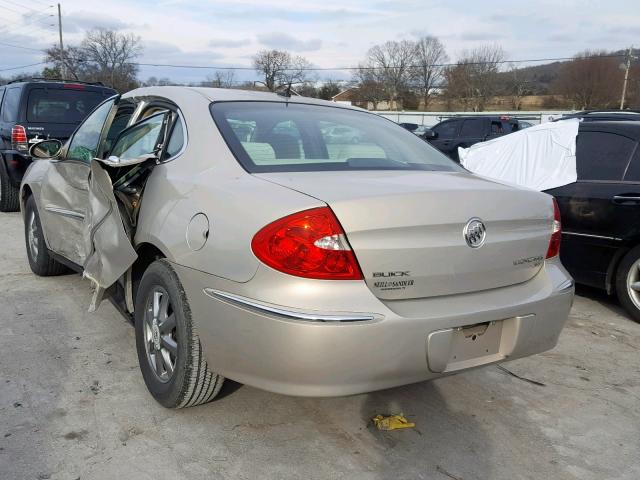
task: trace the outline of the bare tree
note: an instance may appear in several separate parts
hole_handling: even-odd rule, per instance
[[[216,71],[213,76],[208,76],[206,81],[202,82],[200,86],[204,86],[218,88],[232,88],[236,83],[234,71],[230,70],[226,70],[224,71]]]
[[[399,42],[395,41],[388,41],[381,45],[376,45],[368,50],[365,65],[360,69],[367,69],[371,71],[372,79],[383,85],[385,89],[392,106],[395,102],[397,108],[402,93],[407,90],[412,75],[412,71],[411,67],[416,58],[416,46],[414,42],[404,40]]]
[[[509,97],[511,101],[511,109],[520,110],[522,103],[522,97],[531,93],[529,83],[519,68],[514,64],[510,64],[507,71],[502,75],[504,75],[501,79],[503,94]]]
[[[424,36],[417,41],[415,45],[415,57],[414,62],[416,67],[412,70],[414,81],[418,89],[423,102],[424,108],[427,109],[429,100],[433,94],[434,89],[440,86],[444,79],[444,73],[445,69],[444,65],[449,59],[443,44],[438,38],[431,36]]]
[[[575,56],[573,60],[564,64],[554,85],[556,92],[562,95],[572,103],[573,108],[584,109],[615,107],[619,101],[619,90],[617,86],[622,84],[623,73],[619,68],[619,59],[608,57],[608,52],[602,51],[586,51]],[[614,84],[617,88],[612,88]]]
[[[328,80],[322,84],[322,85],[318,90],[318,97],[325,100],[330,100],[341,91],[340,85],[336,82],[332,80]]]
[[[629,76],[628,92],[627,99],[625,103],[629,108],[633,108],[637,109],[640,108],[640,63],[636,63],[635,65],[632,65]]]
[[[53,67],[45,69],[44,76],[47,78],[62,78],[62,72],[65,72],[67,78],[75,80],[84,80],[87,75],[88,64],[86,52],[81,48],[73,46],[69,46],[62,51],[58,46],[53,46],[45,51],[45,62],[53,64]]]
[[[262,50],[253,57],[253,63],[255,70],[264,76],[264,85],[271,91],[276,91],[279,87],[290,84],[303,83],[308,80],[308,69],[312,66],[304,57],[296,56],[292,56],[289,52],[281,50]]]
[[[105,29],[96,29],[87,32],[85,38],[81,44],[81,48],[86,56],[87,60],[92,67],[92,74],[98,80],[109,84],[118,90],[125,91],[136,86],[137,82],[136,77],[137,67],[132,61],[141,54],[142,49],[140,37],[130,34],[125,34]]]
[[[361,66],[356,72],[354,76],[354,83],[357,85],[354,94],[354,100],[359,103],[364,103],[367,109],[370,102],[372,104],[373,110],[377,110],[378,104],[386,99],[388,99],[385,87],[381,81],[377,77],[374,70]]]
[[[445,74],[447,85],[447,96],[451,99],[461,100],[465,106],[475,111],[482,111],[488,99],[496,94],[498,90],[497,78],[500,64],[504,61],[505,55],[501,46],[494,44],[481,46],[470,51],[464,51],[456,65],[449,68]]]

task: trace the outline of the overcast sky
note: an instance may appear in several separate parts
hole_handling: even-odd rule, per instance
[[[137,1],[109,0],[99,2],[84,0],[63,0],[62,5],[65,44],[77,44],[87,28],[104,27],[137,34],[142,38],[144,49],[140,62],[217,66],[250,66],[252,53],[264,48],[285,49],[304,56],[318,67],[355,66],[372,45],[389,40],[412,39],[424,34],[435,35],[443,41],[453,61],[463,50],[487,43],[500,43],[510,59],[570,56],[585,49],[622,49],[634,42],[640,47],[640,2],[636,0],[547,0],[480,2],[473,0],[398,0],[394,1],[338,0],[234,0],[230,1],[196,0]],[[27,48],[14,48],[0,45],[0,70],[41,61],[43,56],[36,50],[57,42],[57,19],[45,15],[57,13],[47,0],[0,0],[0,41]],[[182,81],[202,81],[214,71],[142,67],[139,75],[143,80],[152,75]],[[345,77],[346,72],[320,72],[320,79],[332,76]],[[237,74],[241,79],[258,78],[251,72]],[[5,77],[14,71],[0,72]]]

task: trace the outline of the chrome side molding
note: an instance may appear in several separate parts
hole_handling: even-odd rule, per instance
[[[584,237],[593,238],[603,239],[608,240],[620,241],[623,239],[616,237],[606,236],[591,234],[582,233],[569,231],[562,231],[563,236],[564,235],[571,235]]]
[[[82,213],[71,210],[64,209],[52,206],[45,206],[45,210],[49,212],[76,219],[80,220],[84,220],[85,216]]]
[[[322,322],[352,322],[371,321],[375,319],[374,314],[341,314],[337,315],[329,314],[323,314],[312,312],[303,312],[292,310],[277,306],[267,305],[245,297],[209,288],[206,288],[202,291],[209,297],[229,303],[244,308],[255,311],[258,313],[274,315],[289,319]]]
[[[573,288],[574,287],[574,283],[573,279],[567,279],[561,284],[557,287],[557,292],[559,293],[563,293]]]

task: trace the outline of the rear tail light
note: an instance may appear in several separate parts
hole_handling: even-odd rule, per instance
[[[84,85],[80,84],[64,84],[63,87],[65,89],[82,90],[86,90],[86,88]]]
[[[11,139],[12,149],[22,151],[28,151],[28,143],[27,138],[26,131],[24,127],[20,125],[16,125],[12,128],[11,135]]]
[[[553,222],[552,233],[549,244],[548,249],[546,256],[547,259],[555,257],[559,254],[560,250],[561,240],[561,220],[560,213],[557,202],[555,198],[553,198],[553,202],[554,218]]]
[[[346,239],[343,229],[330,208],[320,207],[295,213],[277,220],[261,229],[253,238],[251,246],[256,257],[267,265],[281,272],[305,278],[336,280],[361,280],[363,277],[355,256]]]

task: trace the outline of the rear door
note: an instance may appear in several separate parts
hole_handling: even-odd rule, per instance
[[[623,244],[631,229],[637,227],[639,220],[640,187],[637,180],[631,180],[634,171],[629,170],[630,158],[637,152],[638,142],[634,139],[616,132],[614,126],[606,129],[590,126],[581,126],[577,141],[576,157],[578,182],[547,191],[556,197],[561,213],[563,226],[562,261],[578,282],[601,288],[605,287],[608,267],[616,252]],[[628,171],[628,180],[624,180]]]
[[[486,137],[487,133],[484,128],[487,124],[486,120],[481,118],[472,118],[463,120],[458,139],[458,146],[461,147],[466,148],[474,144],[483,141]]]
[[[137,220],[137,211],[147,178],[153,168],[163,157],[163,153],[170,149],[181,148],[172,144],[173,137],[167,142],[173,126],[178,120],[177,114],[166,109],[147,117],[124,130],[116,140],[107,158],[94,158],[91,164],[87,212],[84,224],[84,249],[87,253],[84,265],[84,276],[95,282],[96,290],[89,310],[94,310],[100,302],[106,289],[123,276],[136,259],[137,255],[131,241]]]
[[[437,133],[437,137],[429,142],[433,145],[433,146],[447,155],[452,158],[457,158],[454,154],[457,149],[457,139],[461,122],[460,120],[447,120],[433,127],[433,131]]]
[[[495,118],[488,120],[488,125],[489,129],[487,133],[486,139],[488,140],[502,136],[506,134],[511,133],[512,128],[508,121],[503,121],[500,119]]]

